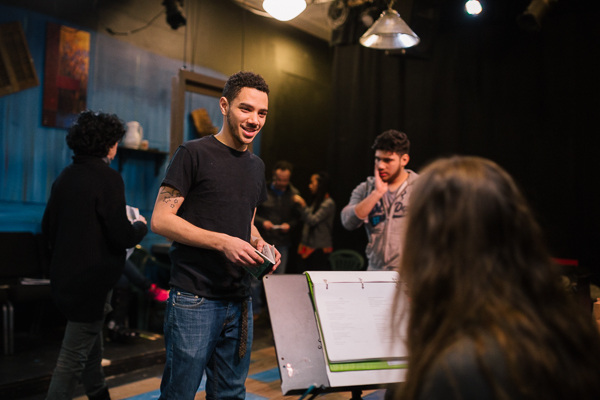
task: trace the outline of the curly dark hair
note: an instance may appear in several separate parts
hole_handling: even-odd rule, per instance
[[[269,95],[269,87],[263,78],[259,75],[252,72],[240,71],[230,76],[225,85],[223,91],[222,96],[225,97],[230,104],[238,95],[242,88],[246,87],[255,89],[263,92]]]
[[[119,119],[116,115],[87,110],[80,113],[76,121],[69,129],[66,139],[67,145],[73,150],[75,155],[82,155],[106,157],[111,147],[122,139],[126,132],[123,121]]]
[[[380,150],[398,153],[400,155],[407,154],[409,153],[410,143],[406,134],[402,132],[395,130],[388,130],[377,136],[374,143],[372,147],[373,150]]]

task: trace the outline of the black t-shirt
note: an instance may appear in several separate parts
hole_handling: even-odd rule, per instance
[[[185,200],[178,211],[178,215],[194,225],[207,230],[226,234],[246,241],[250,241],[251,223],[255,208],[267,199],[264,166],[262,160],[249,151],[239,152],[225,145],[212,136],[186,142],[178,148],[171,161],[162,185],[170,186],[180,191]],[[169,253],[172,263],[170,284],[200,296],[215,299],[239,299],[250,295],[250,275],[243,268],[232,263],[221,252],[189,246],[174,241]]]

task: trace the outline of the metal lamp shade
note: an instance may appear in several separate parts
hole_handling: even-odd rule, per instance
[[[389,50],[407,48],[417,45],[420,41],[419,37],[415,34],[400,16],[398,12],[390,8],[381,14],[380,18],[370,27],[360,39],[360,42],[363,46],[376,49]]]

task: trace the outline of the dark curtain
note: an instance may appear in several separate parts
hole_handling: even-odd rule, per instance
[[[401,97],[401,59],[393,57],[386,57],[384,53],[375,51],[356,45],[336,46],[333,64],[333,126],[329,138],[330,150],[328,159],[329,169],[332,175],[332,187],[331,194],[338,205],[339,211],[348,202],[352,189],[368,176],[373,174],[374,161],[371,147],[376,136],[385,130],[398,128],[402,123],[402,117],[398,111]],[[364,251],[365,233],[361,228],[359,235],[351,234],[340,228],[334,235],[335,248],[354,248]]]
[[[596,271],[600,264],[600,257],[595,249],[600,240],[600,210],[599,168],[596,161],[600,145],[598,138],[597,112],[600,108],[600,63],[594,55],[600,43],[600,30],[597,25],[599,7],[593,0],[560,1],[543,22],[541,32],[535,33],[520,29],[515,18],[526,9],[529,1],[500,1],[484,3],[484,13],[475,19],[464,14],[462,1],[428,1],[428,8],[437,3],[435,22],[426,33],[429,49],[423,54],[388,55],[383,51],[367,49],[355,44],[335,47],[333,79],[334,121],[329,144],[330,171],[336,178],[333,189],[341,209],[347,202],[352,189],[372,173],[373,152],[370,148],[376,135],[390,128],[405,130],[411,141],[411,160],[408,167],[418,170],[428,162],[441,156],[456,154],[476,155],[492,159],[511,173],[529,200],[546,236],[554,257],[580,259],[580,264]],[[363,250],[366,237],[364,230],[348,233],[338,225],[335,245]],[[415,0],[414,12],[421,10]]]

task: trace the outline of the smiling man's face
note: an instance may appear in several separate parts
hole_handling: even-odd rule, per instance
[[[227,117],[227,121],[228,129],[232,139],[236,145],[235,147],[241,150],[245,150],[254,139],[264,125],[268,109],[268,95],[264,92],[251,88],[242,88],[236,98],[229,105],[223,97],[221,101],[225,100],[225,110],[222,109]]]

